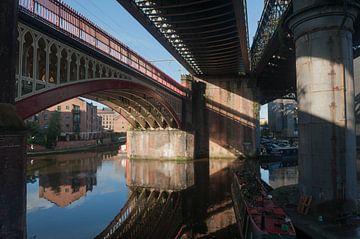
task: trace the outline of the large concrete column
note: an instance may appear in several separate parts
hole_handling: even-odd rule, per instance
[[[192,124],[194,133],[195,141],[194,149],[195,151],[195,158],[199,159],[200,158],[209,158],[209,142],[208,119],[208,114],[207,116],[205,97],[206,84],[202,82],[198,82],[194,81],[192,84]]]
[[[343,5],[345,1],[313,0],[294,0],[294,13],[289,20],[289,24],[294,34],[296,49],[297,92],[299,111],[299,188],[301,193],[313,197],[314,209],[331,212],[338,215],[344,213],[353,211],[357,188],[356,177],[355,139],[354,101],[352,38],[353,22],[358,10],[349,3]]]
[[[16,43],[17,13],[18,1],[10,0],[2,0],[0,3],[0,177],[1,181],[0,186],[0,238],[25,238],[26,200],[25,173],[25,144],[23,131],[24,127],[23,123],[16,113],[13,105],[15,101],[15,82]]]
[[[231,159],[243,156],[254,155],[256,148],[256,125],[258,109],[258,105],[256,101],[256,90],[254,85],[252,85],[252,80],[244,77],[234,76],[217,76],[212,77],[207,77],[202,79],[196,78],[197,81],[201,81],[206,85],[205,92],[205,100],[208,120],[209,148],[209,158]]]

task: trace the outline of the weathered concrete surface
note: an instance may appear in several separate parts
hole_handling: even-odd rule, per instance
[[[24,126],[22,121],[17,115],[12,105],[15,101],[16,83],[15,75],[16,49],[16,31],[17,21],[18,1],[8,0],[2,0],[0,3],[0,95],[0,177],[1,181],[0,188],[0,238],[14,239],[26,237],[26,188],[25,184],[26,180],[25,173],[25,139]]]
[[[209,137],[209,150],[210,158],[235,158],[242,155],[250,155],[254,153],[256,149],[256,125],[259,107],[255,100],[256,94],[255,88],[249,84],[251,80],[239,77],[216,77],[212,78],[208,77],[201,79],[195,79],[206,83],[206,107],[208,111]]]
[[[16,84],[15,76],[16,58],[16,37],[17,21],[18,1],[8,0],[2,0],[0,3],[0,44],[1,48],[0,53],[0,94],[0,103],[5,103],[14,104],[15,100]]]
[[[26,157],[25,150],[25,132],[4,132],[4,131],[0,133],[0,177],[1,181],[0,188],[0,238],[25,238],[26,232],[26,180],[25,169],[26,165],[25,161]]]
[[[179,160],[185,160],[194,158],[194,134],[179,130],[153,130],[139,131],[134,130],[134,131],[127,131],[128,155],[129,159],[156,159]]]
[[[301,194],[309,195],[313,197],[314,206],[319,210],[328,210],[328,208],[339,208],[332,213],[349,213],[355,209],[356,187],[355,134],[353,65],[352,42],[353,21],[358,11],[349,5],[344,13],[343,5],[320,5],[330,1],[300,0],[294,0],[294,14],[290,19],[289,24],[294,34],[296,48],[297,92],[299,111],[299,188]],[[310,7],[304,10],[303,6]]]
[[[194,162],[184,161],[181,162],[177,161],[151,160],[129,160],[126,167],[126,175],[127,185],[131,187],[144,187],[156,189],[161,190],[184,190],[194,185]]]
[[[360,57],[356,57],[358,58],[354,59],[354,76],[355,96],[355,113],[356,131],[356,140],[357,148],[360,148]]]
[[[208,116],[206,108],[206,98],[205,100],[206,85],[202,82],[195,82],[195,80],[192,84],[192,130],[195,135],[195,158],[209,158],[209,133]]]

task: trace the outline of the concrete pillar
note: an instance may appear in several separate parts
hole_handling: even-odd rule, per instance
[[[255,98],[256,96],[256,90],[255,85],[251,85],[254,81],[245,77],[231,76],[215,76],[201,79],[197,78],[195,79],[206,84],[206,90],[204,96],[206,102],[206,106],[208,121],[209,147],[209,158],[232,159],[242,156],[253,155],[256,149],[256,125],[258,109],[259,108]],[[196,106],[193,110],[198,110]],[[194,116],[198,113],[195,111]]]
[[[15,102],[15,86],[16,82],[15,75],[16,51],[16,34],[18,6],[18,1],[8,0],[2,0],[0,3],[0,43],[1,49],[0,53],[0,133],[0,176],[1,180],[0,189],[0,238],[25,238],[26,202],[25,171],[25,163],[24,146],[25,144],[23,131],[24,127],[22,120],[18,117],[12,104]]]
[[[206,84],[202,82],[198,82],[194,81],[192,84],[192,124],[195,137],[195,158],[209,158],[209,139],[208,120],[206,108],[205,96]]]
[[[337,215],[354,211],[357,187],[356,176],[355,142],[354,95],[352,40],[353,23],[358,10],[349,3],[343,5],[345,1],[303,0],[294,0],[294,13],[289,20],[289,25],[294,34],[296,49],[297,90],[299,114],[299,187],[301,194],[313,196],[313,209],[323,212],[333,213]]]
[[[179,130],[172,129],[170,130],[135,130],[127,131],[127,144],[128,148],[127,151],[129,159],[149,159],[172,160],[190,160],[194,159],[194,134]]]

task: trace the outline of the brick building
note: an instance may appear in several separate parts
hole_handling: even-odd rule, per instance
[[[101,117],[97,115],[97,107],[79,98],[76,98],[69,100],[53,106],[45,110],[40,112],[37,117],[40,127],[46,129],[49,125],[50,119],[52,114],[56,111],[60,113],[60,119],[61,129],[62,135],[75,135],[81,139],[92,139],[99,138],[103,130],[101,124]]]
[[[98,109],[97,112],[98,116],[100,116],[102,121],[102,126],[104,129],[111,130],[115,132],[126,132],[130,127],[130,125],[127,120],[118,113],[109,108],[105,108],[101,109]]]

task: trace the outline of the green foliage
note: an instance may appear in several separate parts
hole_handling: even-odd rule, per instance
[[[27,143],[30,144],[34,144],[45,145],[45,135],[43,129],[42,131],[37,121],[28,121],[27,123],[26,121],[27,135]]]
[[[48,148],[52,148],[55,146],[56,146],[58,138],[59,137],[61,132],[60,117],[60,113],[56,111],[52,113],[50,118],[49,125],[46,136],[46,142],[45,146]]]

